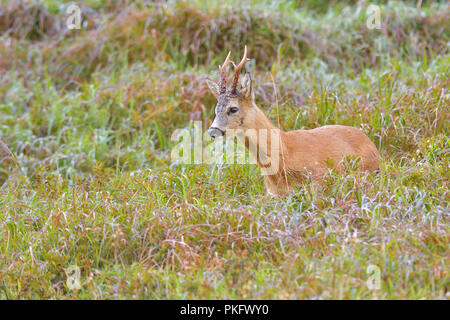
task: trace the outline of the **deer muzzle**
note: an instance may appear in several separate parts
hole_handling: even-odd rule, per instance
[[[209,134],[211,138],[215,139],[217,137],[223,136],[225,135],[225,131],[224,131],[219,128],[215,127],[210,127],[208,130],[208,134]]]

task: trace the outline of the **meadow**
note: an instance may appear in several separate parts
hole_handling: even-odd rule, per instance
[[[77,3],[83,12],[81,29],[66,29],[66,2],[54,0],[33,1],[3,0],[0,9],[0,299],[449,299],[450,195],[449,127],[450,99],[449,4],[445,1],[234,1],[135,1],[89,0]],[[176,129],[193,128],[193,121],[200,120],[205,131],[214,118],[215,99],[204,81],[207,76],[218,80],[218,67],[230,49],[236,61],[248,45],[257,104],[282,130],[309,129],[332,123],[359,127],[372,139],[383,157],[379,174],[363,173],[348,168],[343,176],[330,171],[322,184],[306,183],[290,196],[276,198],[266,195],[260,169],[255,165],[182,165],[171,162],[172,134]],[[369,29],[366,22],[368,4],[380,6],[381,29]],[[79,267],[79,286],[71,287],[67,280],[70,267]],[[367,286],[373,276],[379,277],[379,288]]]

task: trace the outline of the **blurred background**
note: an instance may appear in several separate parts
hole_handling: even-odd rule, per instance
[[[39,166],[65,174],[89,172],[95,164],[129,170],[148,166],[158,160],[165,161],[169,147],[167,139],[174,129],[186,126],[190,120],[203,120],[206,128],[212,116],[215,102],[202,80],[207,75],[217,79],[217,67],[230,49],[238,60],[246,43],[255,62],[254,72],[257,103],[273,117],[273,106],[278,95],[282,126],[286,130],[311,127],[333,123],[367,125],[368,132],[385,153],[393,151],[391,138],[395,140],[395,152],[409,151],[417,142],[418,136],[430,135],[444,125],[428,106],[412,108],[414,104],[404,100],[394,109],[386,110],[384,118],[372,117],[373,112],[383,112],[382,108],[390,108],[386,101],[396,91],[409,95],[425,88],[412,77],[395,83],[406,69],[423,77],[422,71],[436,67],[444,76],[438,91],[448,86],[448,6],[445,1],[292,1],[223,1],[219,3],[203,1],[96,1],[78,2],[82,17],[80,29],[68,30],[67,23],[70,15],[66,11],[70,3],[63,1],[3,1],[0,13],[1,139],[15,155],[23,171],[31,175]],[[380,4],[381,29],[368,29],[367,7],[371,4]],[[0,181],[5,181],[8,169],[3,158]],[[393,132],[400,126],[404,127],[399,118],[408,122],[400,137]],[[373,81],[381,77],[388,87]],[[272,76],[277,90],[273,91]]]

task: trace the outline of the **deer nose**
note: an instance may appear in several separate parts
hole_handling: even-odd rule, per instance
[[[209,133],[210,137],[214,139],[215,138],[220,136],[224,136],[225,132],[222,130],[216,127],[210,127],[208,130],[208,135]]]

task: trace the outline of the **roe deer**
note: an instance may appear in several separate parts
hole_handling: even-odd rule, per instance
[[[358,169],[363,170],[374,171],[379,169],[380,157],[379,153],[372,141],[358,128],[340,125],[328,125],[309,130],[299,130],[284,132],[275,127],[255,103],[251,77],[248,72],[242,77],[240,89],[237,88],[239,80],[240,71],[248,60],[247,55],[247,47],[245,47],[243,58],[237,66],[230,58],[231,51],[220,68],[220,79],[219,83],[206,79],[208,86],[218,101],[215,110],[215,118],[208,131],[209,135],[214,138],[239,129],[245,130],[252,129],[256,131],[256,135],[245,136],[245,144],[263,172],[265,185],[268,193],[278,195],[294,190],[294,186],[310,178],[314,181],[319,181],[327,171],[331,164],[341,174],[344,168],[343,161],[348,156],[359,157]],[[263,163],[262,158],[272,161],[277,160],[280,168],[274,172],[266,172],[267,163]],[[227,87],[227,74],[226,69],[229,64],[234,65],[234,75],[231,86]],[[262,146],[262,139],[269,146],[277,144],[276,148]],[[275,133],[275,139],[273,134],[261,134],[268,130]]]

